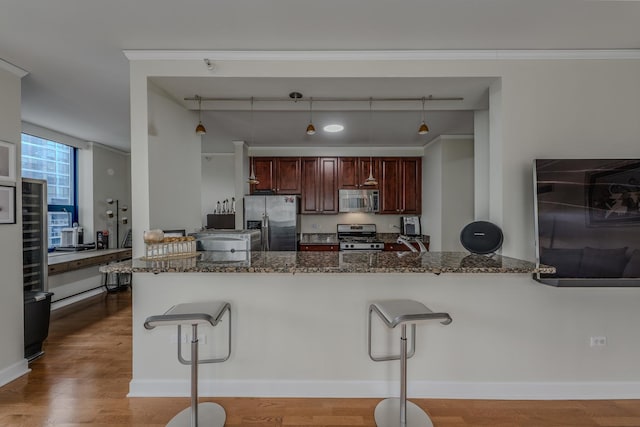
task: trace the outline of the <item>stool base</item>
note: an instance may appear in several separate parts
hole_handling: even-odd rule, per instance
[[[401,425],[400,420],[400,399],[396,398],[389,398],[379,402],[375,409],[374,416],[377,427],[433,427],[433,423],[427,414],[417,405],[407,400],[406,420],[406,424]]]
[[[199,404],[198,405],[198,425],[209,427],[220,427],[224,426],[226,419],[226,414],[224,408],[219,404],[211,402],[204,402]],[[191,406],[183,410],[173,417],[167,425],[167,427],[191,427]]]

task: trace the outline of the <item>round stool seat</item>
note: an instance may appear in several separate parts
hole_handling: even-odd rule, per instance
[[[371,305],[373,309],[382,319],[389,328],[395,328],[398,324],[415,323],[438,319],[442,319],[446,315],[445,320],[441,323],[446,324],[451,323],[451,319],[447,313],[435,313],[423,304],[415,300],[403,299],[397,299],[395,300],[386,300],[374,302]]]

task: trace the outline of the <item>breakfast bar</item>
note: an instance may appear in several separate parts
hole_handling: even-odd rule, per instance
[[[150,331],[142,326],[147,317],[163,313],[176,304],[224,300],[231,304],[233,322],[231,357],[224,364],[202,365],[200,375],[200,394],[206,396],[383,397],[393,395],[398,384],[397,367],[392,363],[372,363],[367,354],[367,309],[372,301],[384,299],[411,299],[420,301],[435,310],[450,312],[455,322],[446,329],[437,323],[420,329],[409,375],[410,396],[469,396],[470,384],[496,381],[531,380],[530,372],[542,369],[527,341],[521,339],[534,319],[553,330],[553,323],[548,316],[540,316],[545,299],[538,296],[541,288],[530,278],[533,272],[553,272],[553,268],[498,255],[492,257],[454,252],[413,253],[409,252],[348,253],[340,252],[255,252],[248,263],[212,262],[208,252],[190,258],[147,261],[140,259],[103,266],[102,272],[133,272],[133,374],[129,396],[187,396],[189,392],[187,368],[175,362],[176,331],[166,328]],[[201,357],[215,357],[227,345],[226,328],[202,329],[200,338]],[[399,332],[373,322],[374,353],[383,354],[395,350]]]

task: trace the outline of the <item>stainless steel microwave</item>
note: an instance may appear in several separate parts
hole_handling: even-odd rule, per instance
[[[339,212],[362,212],[375,213],[379,212],[380,201],[379,190],[351,190],[339,189]]]

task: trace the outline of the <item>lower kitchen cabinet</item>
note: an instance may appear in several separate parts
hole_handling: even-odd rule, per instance
[[[302,190],[301,213],[306,214],[334,214],[338,212],[337,181],[338,159],[335,157],[304,157],[302,160]]]
[[[384,250],[387,251],[409,251],[409,247],[408,249],[404,244],[396,243],[385,243],[384,246]],[[417,249],[419,252],[420,248],[417,243],[415,243],[411,242],[411,245]],[[427,249],[428,251],[429,247],[429,243],[423,243]]]
[[[299,250],[302,251],[338,251],[339,249],[339,244],[334,244],[330,245],[324,244],[300,244],[299,246]]]

